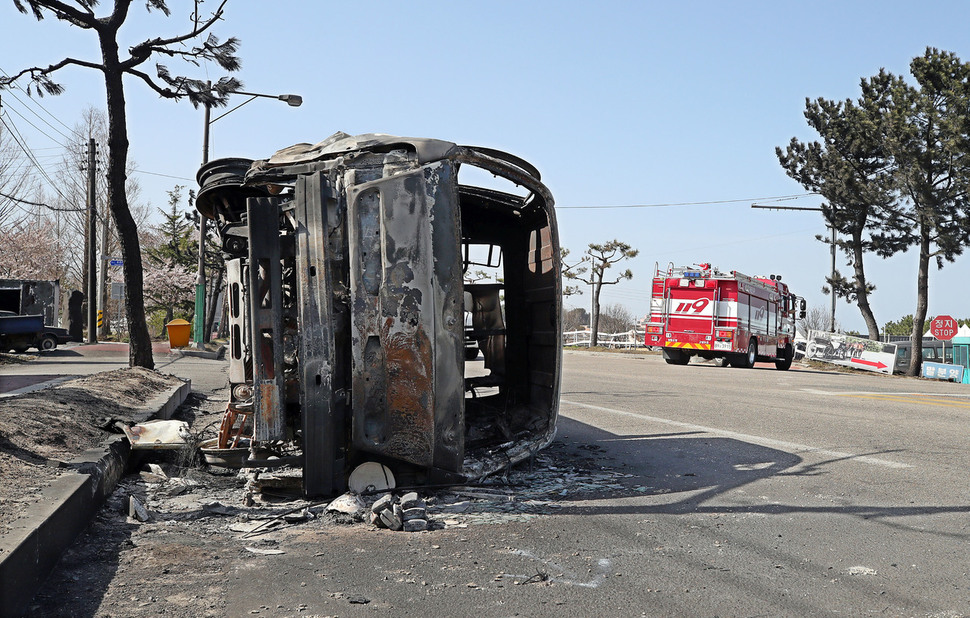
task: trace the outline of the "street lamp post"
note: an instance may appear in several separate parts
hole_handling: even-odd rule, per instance
[[[206,296],[205,259],[205,241],[207,230],[207,220],[206,216],[201,216],[199,222],[199,244],[198,267],[196,282],[194,343],[197,348],[203,348],[209,337],[205,324],[205,300]],[[293,107],[299,107],[302,103],[302,96],[293,94],[272,95],[239,91],[234,91],[229,94],[238,94],[251,97],[250,98],[211,120],[211,105],[206,101],[204,108],[204,122],[202,166],[209,162],[209,127],[213,123],[257,98],[270,98],[282,101]],[[211,81],[206,84],[211,91]]]

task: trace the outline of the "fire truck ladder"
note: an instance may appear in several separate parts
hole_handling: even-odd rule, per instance
[[[672,300],[671,291],[671,287],[667,285],[668,278],[672,278],[678,275],[682,275],[685,271],[694,269],[674,268],[672,261],[668,266],[667,275],[664,279],[663,306],[663,323],[664,333],[668,333],[670,315],[674,312],[670,302]],[[720,300],[720,286],[716,286],[714,290],[712,312],[712,318],[709,324],[710,330],[706,333],[698,333],[710,335],[713,349],[713,342],[714,332],[717,326],[718,315],[718,311]],[[717,270],[711,269],[712,274],[716,274]],[[695,331],[690,334],[698,334]],[[659,275],[659,268],[656,273]],[[683,331],[673,331],[682,333]]]

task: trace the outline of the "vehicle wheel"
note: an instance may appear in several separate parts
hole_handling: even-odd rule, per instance
[[[749,339],[748,349],[746,354],[739,354],[733,355],[730,362],[733,367],[740,368],[749,368],[753,367],[757,357],[757,343],[755,338]]]
[[[54,350],[57,346],[57,340],[55,336],[48,334],[43,336],[37,345],[37,349],[41,351],[49,351]]]
[[[472,361],[478,359],[479,351],[477,347],[466,347],[464,352],[464,356],[466,361]]]
[[[23,353],[27,351],[29,346],[17,346],[12,349],[16,353]]]
[[[667,364],[678,365],[688,365],[690,358],[688,354],[680,350],[671,348],[663,348],[662,354],[664,359]]]
[[[775,361],[775,365],[778,370],[784,371],[789,369],[792,363],[794,356],[794,351],[791,344],[786,344],[783,353]]]

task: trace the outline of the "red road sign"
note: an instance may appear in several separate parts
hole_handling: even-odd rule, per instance
[[[948,315],[943,315],[935,317],[931,322],[930,332],[936,339],[944,341],[950,341],[955,335],[960,326],[955,319]]]

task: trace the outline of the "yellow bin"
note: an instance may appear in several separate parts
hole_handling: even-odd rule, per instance
[[[176,319],[166,324],[170,346],[170,348],[182,348],[188,346],[190,338],[191,324],[187,321],[183,319]]]

